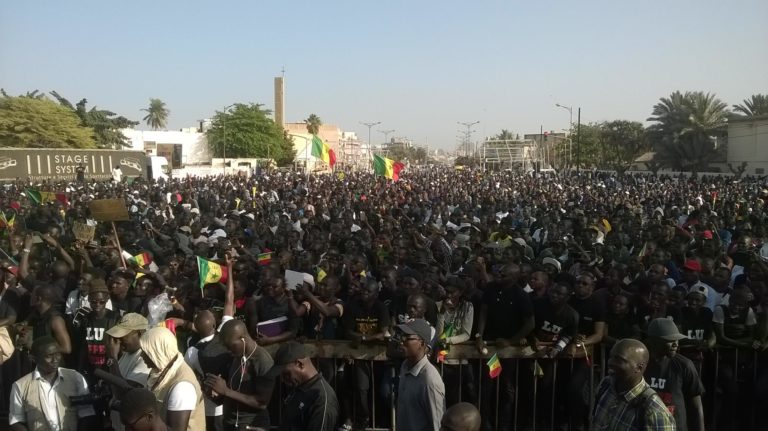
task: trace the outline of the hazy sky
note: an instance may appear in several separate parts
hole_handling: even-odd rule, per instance
[[[57,91],[74,102],[82,98],[138,121],[151,96],[164,100],[171,111],[169,129],[185,127],[233,102],[257,102],[273,107],[273,78],[285,67],[287,121],[300,121],[315,112],[324,121],[367,138],[367,128],[360,121],[382,121],[373,131],[374,143],[384,139],[376,130],[395,129],[396,134],[433,147],[452,149],[457,145],[457,122],[482,121],[476,126],[475,140],[506,128],[520,134],[568,128],[568,112],[555,106],[555,102],[567,105],[582,106],[582,122],[622,119],[645,121],[657,99],[679,89],[712,91],[730,106],[755,93],[768,93],[768,0],[552,1],[190,1],[27,1],[0,2],[0,86],[13,95],[31,90]]]

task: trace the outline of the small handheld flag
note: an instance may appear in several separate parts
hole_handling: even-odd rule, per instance
[[[258,265],[263,266],[269,265],[271,263],[271,259],[272,253],[262,253],[257,256]]]
[[[201,291],[205,284],[218,283],[216,282],[226,283],[228,279],[228,273],[226,269],[217,263],[198,257],[197,256],[197,261],[199,273],[200,285]]]
[[[499,358],[495,352],[494,355],[488,360],[487,364],[489,368],[489,377],[492,379],[496,378],[500,375],[502,371],[502,367],[500,363]]]

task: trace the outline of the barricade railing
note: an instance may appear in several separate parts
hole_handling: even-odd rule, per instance
[[[445,380],[447,400],[474,402],[493,429],[526,430],[551,430],[565,422],[571,425],[570,429],[581,429],[573,422],[581,422],[588,428],[597,385],[608,373],[607,362],[610,346],[602,345],[592,348],[571,350],[573,354],[551,359],[536,358],[530,348],[508,347],[497,349],[489,343],[487,353],[480,352],[474,344],[451,345],[443,363],[437,363],[434,352],[431,359]],[[760,422],[765,413],[758,406],[759,399],[755,392],[746,393],[744,387],[755,386],[758,380],[768,385],[768,352],[718,346],[700,355],[692,355],[683,347],[679,353],[691,357],[705,387],[703,401],[707,430],[730,429],[721,423],[721,415],[735,413],[729,410],[718,414],[724,401],[734,403],[732,397],[738,396],[744,398],[737,406],[745,415],[739,425],[739,430],[758,429],[766,424]],[[367,364],[369,383],[368,399],[370,414],[369,430],[395,430],[396,382],[400,372],[399,361],[387,358],[387,344],[369,344],[357,345],[344,341],[318,341],[304,343],[310,356],[319,360],[332,360],[332,366],[324,367],[336,371],[359,362]],[[355,396],[337,372],[328,380],[335,388],[341,404],[343,397]],[[497,379],[489,379],[486,361],[495,354],[500,359],[503,371]],[[582,384],[583,417],[572,416],[574,404],[579,403],[578,388],[573,386],[574,379]],[[278,346],[268,346],[267,350],[274,354]],[[281,404],[274,407],[279,411]]]
[[[487,347],[487,353],[480,352],[474,344],[451,345],[442,363],[437,363],[434,352],[430,358],[446,382],[446,397],[455,401],[469,401],[475,403],[483,414],[484,420],[490,420],[493,429],[505,428],[512,430],[524,429],[539,430],[554,429],[557,421],[556,412],[565,410],[558,374],[572,376],[577,367],[586,378],[583,385],[585,421],[589,416],[595,389],[595,377],[592,366],[592,348],[580,349],[554,360],[534,357],[532,349],[512,346],[496,349],[491,343]],[[336,391],[340,405],[351,405],[353,411],[344,411],[340,416],[340,421],[357,413],[356,402],[343,401],[343,397],[360,396],[344,383],[355,380],[346,375],[340,378],[339,370],[344,369],[343,373],[353,372],[356,363],[364,362],[368,375],[368,399],[370,415],[368,430],[395,430],[396,387],[400,361],[387,357],[387,345],[383,343],[355,345],[346,341],[304,342],[309,356],[316,360],[333,360],[332,365],[318,365],[319,369],[333,369],[333,376],[325,376]],[[501,375],[494,379],[489,378],[487,362],[495,353],[500,360],[502,367]],[[272,402],[273,420],[279,418],[282,402]],[[273,398],[282,401],[284,388],[281,384]],[[266,346],[267,351],[273,355],[279,346]],[[381,408],[389,410],[382,414]]]

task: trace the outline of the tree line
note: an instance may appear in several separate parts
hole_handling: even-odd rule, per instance
[[[675,92],[667,97],[662,97],[652,109],[648,128],[638,121],[620,120],[582,124],[578,128],[574,124],[567,139],[551,135],[543,146],[551,151],[548,155],[539,155],[548,161],[555,169],[592,168],[618,171],[622,173],[630,168],[640,156],[650,152],[654,155],[644,163],[647,169],[656,172],[663,168],[696,173],[705,171],[713,161],[724,158],[725,147],[721,144],[727,137],[727,124],[729,119],[768,116],[768,95],[757,94],[730,108],[713,94],[699,91]],[[499,134],[491,138],[495,140],[517,140],[520,136],[503,129]],[[462,156],[456,163],[471,165],[474,161]],[[738,173],[740,167],[730,167],[734,173]]]

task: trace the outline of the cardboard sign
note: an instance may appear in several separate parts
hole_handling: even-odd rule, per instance
[[[72,230],[74,235],[76,239],[83,242],[88,243],[94,239],[95,233],[96,228],[87,224],[79,222],[74,222]]]
[[[89,206],[92,218],[98,221],[126,221],[130,220],[127,208],[123,199],[103,199],[91,201]]]

